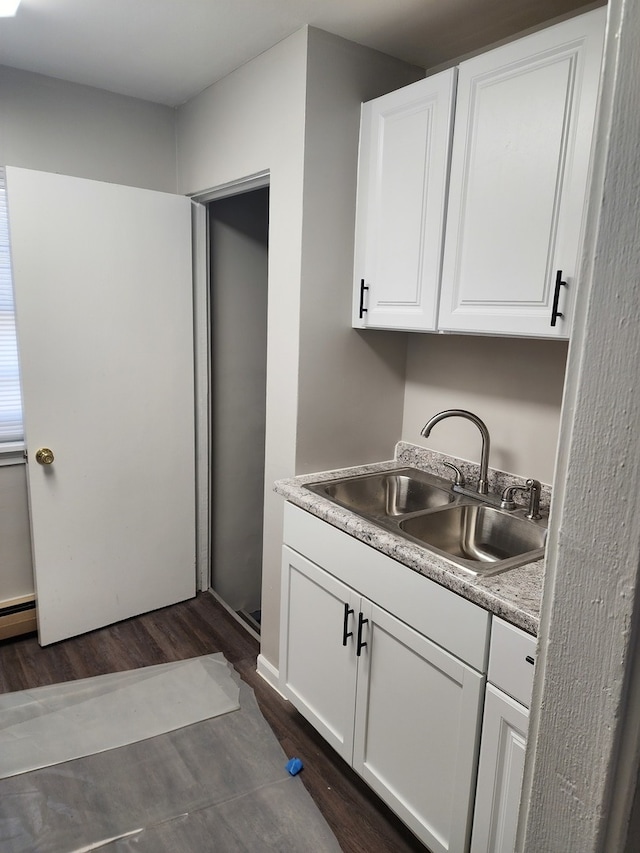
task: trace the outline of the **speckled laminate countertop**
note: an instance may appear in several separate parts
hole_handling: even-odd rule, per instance
[[[477,466],[400,441],[394,459],[369,465],[320,473],[309,474],[276,481],[274,489],[289,501],[350,535],[533,635],[537,635],[544,573],[544,559],[489,577],[471,575],[432,552],[399,536],[305,488],[307,484],[409,466],[451,479],[443,461],[453,461],[470,480],[477,475]],[[491,469],[489,480],[490,491],[497,492],[514,482],[514,477]],[[546,510],[550,500],[550,489],[545,486],[542,491],[541,506]]]

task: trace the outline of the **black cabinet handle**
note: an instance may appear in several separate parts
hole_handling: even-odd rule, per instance
[[[342,645],[346,647],[348,638],[353,636],[353,632],[348,630],[348,626],[349,616],[354,613],[354,609],[350,608],[348,603],[344,603],[343,635]]]
[[[558,270],[556,276],[554,296],[552,308],[551,319],[550,325],[555,328],[557,319],[563,317],[563,313],[559,312],[558,308],[560,289],[561,286],[567,286],[567,282],[562,280],[562,270]]]
[[[367,643],[362,640],[362,634],[364,625],[368,624],[369,620],[364,618],[361,611],[358,618],[358,629],[357,642],[356,655],[359,657],[363,648],[367,646]]]
[[[365,281],[364,277],[361,281],[360,289],[359,310],[359,319],[362,319],[364,315],[368,309],[364,307],[364,293],[369,290],[369,286],[365,286]]]
[[[535,660],[534,657],[528,655],[525,657],[525,661],[530,664],[533,665],[535,664]]]

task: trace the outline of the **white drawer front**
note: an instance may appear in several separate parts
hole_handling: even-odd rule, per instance
[[[528,708],[530,704],[537,642],[536,638],[497,617],[493,616],[488,675],[489,681]]]

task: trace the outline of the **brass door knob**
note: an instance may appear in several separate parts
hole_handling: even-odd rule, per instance
[[[36,451],[35,458],[38,463],[42,465],[51,465],[54,460],[54,455],[52,451],[48,448],[41,448]]]

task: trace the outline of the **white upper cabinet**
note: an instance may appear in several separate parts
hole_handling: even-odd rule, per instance
[[[447,182],[456,70],[450,69],[364,104],[362,110],[358,186],[353,327],[422,330],[436,328]]]
[[[460,65],[439,321],[440,329],[564,338],[569,337],[580,256],[592,137],[597,102],[606,10],[601,8],[491,51]]]
[[[450,168],[447,138],[451,124],[450,104],[455,80],[452,70],[363,105],[355,255],[354,327],[568,338],[576,295],[593,132],[597,105],[606,11],[600,8],[484,53],[459,65]],[[421,85],[442,85],[442,91],[421,98]]]

